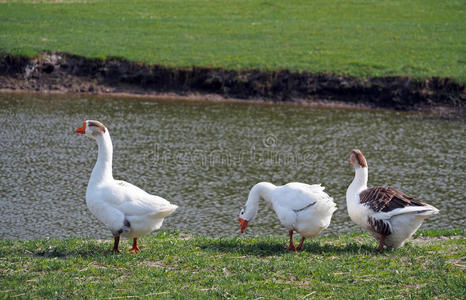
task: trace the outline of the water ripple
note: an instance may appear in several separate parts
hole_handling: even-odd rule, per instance
[[[0,117],[2,128],[0,135],[0,238],[21,239],[48,237],[85,237],[108,238],[112,235],[88,211],[85,204],[85,189],[98,152],[94,142],[72,132],[86,119],[98,119],[108,126],[114,145],[114,176],[131,182],[151,193],[159,195],[180,206],[179,210],[167,219],[163,227],[213,236],[239,235],[238,212],[246,200],[250,187],[261,180],[281,184],[293,181],[323,184],[336,201],[339,208],[325,234],[336,234],[360,229],[352,223],[346,212],[345,191],[354,173],[347,163],[350,149],[359,148],[367,155],[370,170],[369,184],[395,186],[439,208],[441,213],[426,221],[422,228],[464,228],[465,210],[465,121],[427,118],[417,114],[259,105],[232,103],[178,102],[104,98],[0,94]],[[250,223],[246,235],[272,234],[283,235],[287,232],[280,224],[271,208],[261,203],[258,217]]]

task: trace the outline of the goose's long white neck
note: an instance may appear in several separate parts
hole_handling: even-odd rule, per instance
[[[90,177],[89,183],[97,184],[100,182],[113,179],[112,170],[112,166],[113,148],[111,139],[108,130],[104,134],[96,136],[96,140],[98,145],[98,155],[97,160]]]
[[[363,190],[367,189],[368,173],[368,169],[367,167],[361,168],[363,167],[359,167],[355,169],[355,176],[352,182],[348,188],[347,191],[347,199],[351,198],[350,195],[353,195],[358,194]]]
[[[272,198],[271,195],[272,191],[277,187],[270,183],[266,182],[262,182],[253,186],[249,194],[248,199],[246,203],[246,212],[245,210],[246,219],[249,220],[253,219],[256,215],[258,210],[259,200],[262,199],[270,203]]]

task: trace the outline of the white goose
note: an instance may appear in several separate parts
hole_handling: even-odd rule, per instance
[[[177,206],[158,196],[151,195],[139,188],[127,182],[114,179],[112,175],[112,159],[113,147],[108,129],[101,122],[89,120],[84,122],[83,126],[75,130],[76,133],[83,134],[96,140],[98,147],[98,154],[97,161],[94,167],[87,187],[86,196],[86,202],[89,209],[94,215],[99,220],[110,229],[114,237],[114,243],[113,252],[119,252],[118,247],[120,236],[129,238],[133,238],[133,246],[130,252],[135,252],[139,251],[138,242],[138,238],[160,228],[162,225],[164,218],[174,212],[177,208]]]
[[[330,196],[322,190],[325,188],[318,184],[310,185],[302,183],[293,182],[282,186],[276,186],[267,182],[262,182],[253,186],[249,194],[248,199],[244,207],[240,211],[239,218],[241,233],[244,232],[248,224],[257,214],[259,200],[262,199],[271,204],[279,220],[289,231],[290,242],[287,250],[297,251],[301,250],[304,242],[305,238],[314,237],[318,235],[321,231],[327,228],[330,223],[333,212],[337,209],[335,204]],[[294,230],[302,236],[300,243],[296,248],[293,243],[293,234]]]
[[[371,233],[379,242],[379,249],[383,249],[384,246],[391,248],[399,248],[416,232],[426,218],[439,212],[437,208],[408,196],[400,191],[393,187],[377,187],[367,188],[368,173],[367,162],[360,150],[355,149],[351,152],[349,164],[352,164],[355,170],[355,176],[346,193],[347,207],[350,218],[357,224]]]

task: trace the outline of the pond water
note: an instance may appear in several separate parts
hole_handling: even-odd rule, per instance
[[[111,234],[89,212],[85,203],[86,186],[97,156],[97,146],[94,141],[73,132],[86,119],[100,120],[108,127],[114,146],[113,177],[128,181],[151,193],[164,197],[181,208],[167,218],[162,228],[212,236],[226,236],[239,235],[238,212],[245,202],[250,188],[257,182],[267,181],[280,185],[289,182],[322,183],[339,206],[325,235],[360,230],[347,216],[345,192],[354,175],[353,170],[348,164],[348,154],[354,148],[361,149],[369,161],[369,185],[392,185],[439,208],[441,213],[427,220],[421,228],[465,228],[465,121],[460,119],[444,119],[417,114],[382,111],[319,108],[241,103],[193,102],[109,97],[20,94],[0,94],[0,239],[24,239],[50,237],[78,237],[111,238]],[[262,203],[257,218],[248,226],[247,235],[286,235],[286,231],[280,224],[271,208]]]

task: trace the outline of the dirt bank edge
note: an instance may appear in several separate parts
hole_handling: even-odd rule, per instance
[[[245,70],[230,70],[215,68],[194,67],[186,68],[172,68],[133,62],[120,58],[94,59],[63,53],[46,53],[34,58],[4,54],[0,58],[0,90],[7,90],[73,93],[92,93],[101,94],[110,93],[143,95],[164,94],[170,93],[182,96],[189,95],[216,95],[226,99],[261,100],[275,102],[313,104],[327,101],[372,107],[402,110],[421,110],[441,108],[448,108],[460,114],[465,112],[466,89],[465,84],[449,78],[438,78],[434,77],[421,80],[403,76],[363,78],[325,74],[316,74],[305,72]]]

